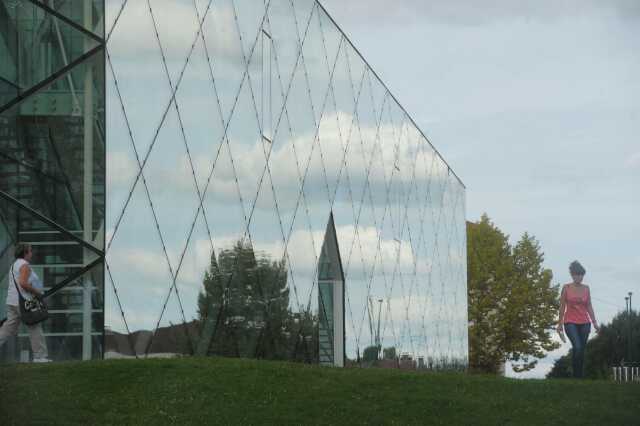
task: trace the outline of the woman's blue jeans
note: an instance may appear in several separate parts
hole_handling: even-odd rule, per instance
[[[581,324],[569,323],[565,323],[564,326],[565,332],[571,343],[573,348],[572,355],[573,376],[576,378],[580,378],[584,377],[584,373],[583,369],[584,365],[585,350],[591,326],[590,323]]]

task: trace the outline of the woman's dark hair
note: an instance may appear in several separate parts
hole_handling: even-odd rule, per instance
[[[27,243],[17,243],[14,250],[14,255],[16,259],[23,259],[27,253],[28,253],[31,248],[31,245]]]
[[[584,267],[576,260],[571,263],[569,267],[570,273],[573,275],[585,275],[586,271]]]

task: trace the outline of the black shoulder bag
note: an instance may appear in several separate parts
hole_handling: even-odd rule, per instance
[[[19,308],[21,321],[28,325],[35,325],[47,319],[48,317],[48,310],[44,300],[40,297],[35,295],[29,300],[25,299],[22,295],[15,278],[13,271],[13,266],[12,264],[11,274],[18,293],[19,301]]]

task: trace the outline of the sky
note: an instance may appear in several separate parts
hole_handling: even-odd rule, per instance
[[[381,163],[370,176],[370,191],[382,196],[386,175],[396,167],[406,172],[415,158],[435,165],[431,179],[452,190],[451,205],[460,206],[458,180],[446,170],[449,165],[466,186],[466,219],[474,222],[485,212],[515,243],[525,231],[536,236],[545,254],[545,266],[554,271],[554,283],[568,282],[568,264],[576,258],[585,266],[598,321],[607,322],[624,307],[624,296],[631,290],[640,298],[640,253],[634,244],[640,235],[637,218],[640,211],[640,145],[636,136],[640,127],[640,54],[640,4],[630,1],[543,1],[514,3],[504,0],[486,1],[481,10],[471,0],[394,2],[325,0],[322,4],[448,164],[422,142],[420,133],[410,125],[402,127],[407,142],[395,153],[388,144],[380,151]],[[302,286],[303,299],[312,292],[304,286],[317,262],[328,209],[321,172],[324,166],[333,175],[340,167],[341,131],[354,121],[349,81],[365,69],[340,48],[340,34],[326,21],[313,21],[305,47],[308,69],[294,73],[287,101],[293,129],[269,128],[265,106],[251,108],[257,98],[266,99],[264,59],[270,57],[262,44],[247,66],[255,88],[240,82],[262,16],[252,2],[216,0],[205,22],[208,51],[194,38],[198,21],[192,0],[153,0],[154,19],[146,2],[129,2],[120,16],[121,0],[109,0],[107,6],[106,28],[120,17],[107,45],[111,57],[107,70],[107,126],[111,135],[107,156],[109,203],[107,215],[108,261],[131,329],[153,329],[162,310],[161,326],[179,322],[183,305],[189,320],[194,314],[203,271],[207,268],[211,252],[232,246],[242,235],[258,177],[254,171],[264,168],[264,134],[274,134],[269,184],[276,188],[277,201],[266,187],[258,192],[252,225],[255,248],[277,258],[282,254],[281,226],[290,230],[289,260],[292,275]],[[365,213],[358,232],[364,247],[353,258],[372,259],[366,249],[380,244],[382,269],[392,270],[393,258],[398,255],[400,270],[409,274],[420,253],[413,253],[409,235],[396,235],[393,222],[378,232],[373,213]],[[358,106],[359,134],[366,140],[394,140],[404,113],[392,103],[379,127],[371,110],[384,104],[384,88],[373,79],[368,100]],[[278,41],[278,74],[292,72],[297,54],[290,1],[274,1],[272,20],[265,32]],[[464,297],[464,286],[429,286],[436,293],[418,294],[411,309],[440,316],[429,325],[437,336],[440,323],[462,324],[457,310],[444,307]],[[306,148],[318,125],[327,160],[312,154],[304,202],[308,223],[289,214],[296,209],[300,166],[290,147]],[[322,66],[337,51],[333,79],[337,95],[325,116],[317,117],[329,71]],[[353,247],[355,232],[350,215],[335,211],[339,245]],[[441,251],[446,264],[441,273],[442,283],[455,276],[465,258],[461,253]],[[556,358],[569,350],[567,344],[543,359],[535,370],[514,377],[543,377]],[[149,153],[144,184],[136,184],[129,204],[120,217],[139,166]],[[234,112],[227,126],[231,149],[216,151],[222,132],[220,120]],[[361,188],[362,165],[353,154],[345,170]],[[383,295],[389,302],[407,299],[399,292],[386,294],[386,283],[375,282],[372,294]],[[363,276],[349,275],[353,296],[365,300]],[[199,204],[194,184],[201,190],[211,185],[203,214],[193,217]],[[121,330],[119,309],[111,302],[105,324]],[[170,105],[172,86],[184,75],[176,95],[181,115]],[[445,207],[453,222],[462,226],[461,209]],[[169,289],[176,268],[181,301]],[[308,2],[296,2],[298,20],[303,20]],[[435,267],[424,250],[425,263],[415,264],[426,271]],[[214,71],[218,87],[214,97],[209,74]],[[209,1],[197,0],[198,13],[202,13]],[[390,317],[405,314],[399,302]],[[152,198],[156,216],[152,218],[147,199]],[[418,182],[429,182],[427,174],[416,176]],[[190,153],[185,153],[182,140],[188,140]],[[306,90],[306,73],[314,83]],[[361,328],[365,317],[355,312]],[[243,203],[237,203],[238,193],[244,193]],[[442,303],[429,308],[428,300]],[[454,331],[466,335],[466,326]],[[278,223],[276,204],[282,213]]]
[[[554,283],[569,282],[568,264],[576,258],[588,269],[585,281],[590,287],[597,321],[606,322],[625,307],[626,292],[634,292],[634,308],[640,301],[640,220],[640,78],[640,3],[632,0],[594,1],[571,0],[514,2],[505,0],[493,0],[480,3],[470,0],[398,0],[392,3],[380,0],[323,0],[323,5],[466,185],[467,220],[476,221],[484,212],[515,242],[525,231],[537,237],[545,254],[545,266],[554,272]],[[543,378],[556,358],[568,352],[568,343],[539,362],[535,369],[522,375],[507,371],[512,377]]]

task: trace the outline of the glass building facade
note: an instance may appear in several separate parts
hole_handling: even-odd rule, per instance
[[[104,5],[102,1],[50,2],[8,0],[0,4],[0,318],[5,318],[7,286],[13,285],[9,273],[13,258],[13,246],[19,241],[31,243],[34,251],[32,266],[51,295],[47,298],[51,316],[43,325],[50,356],[53,360],[101,358],[104,351],[104,292],[105,174],[105,142]],[[16,340],[0,348],[0,357],[5,361],[30,359],[29,340],[23,328]]]
[[[365,353],[395,353],[433,367],[455,367],[467,364],[465,187],[321,5],[312,0],[185,0],[42,2],[6,1],[0,14],[0,56],[1,116],[2,205],[3,287],[12,243],[28,237],[37,244],[35,267],[42,267],[46,283],[69,282],[51,298],[59,298],[64,321],[47,338],[62,348],[56,359],[88,357],[87,349],[104,358],[188,355],[215,355],[282,359],[338,365],[361,360]],[[13,44],[37,44],[37,49],[15,50],[15,66],[6,65]],[[29,346],[21,336],[14,351]]]

